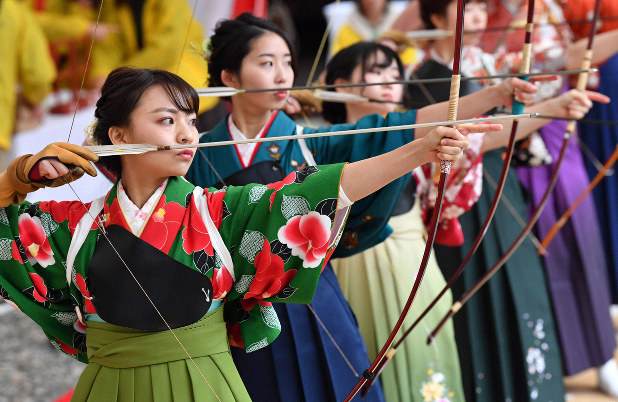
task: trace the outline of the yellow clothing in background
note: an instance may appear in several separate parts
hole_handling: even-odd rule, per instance
[[[29,0],[32,9],[36,20],[43,30],[47,38],[51,42],[81,38],[87,35],[89,26],[93,22],[92,18],[96,17],[91,10],[81,6],[73,0],[47,0],[43,2],[35,0]]]
[[[388,5],[380,22],[377,26],[372,26],[357,8],[352,11],[348,17],[346,23],[342,25],[338,32],[334,33],[333,37],[333,41],[330,47],[331,56],[335,55],[341,50],[362,41],[374,41],[379,38],[381,34],[391,29],[393,23],[399,15],[398,11]],[[408,65],[417,61],[417,49],[409,47],[399,55],[404,65]]]
[[[180,76],[195,88],[207,87],[207,62],[195,51],[200,49],[204,39],[202,26],[194,19],[186,1],[152,0],[144,0],[141,17],[142,47],[139,47],[136,24],[131,7],[126,4],[119,4],[114,0],[105,0],[100,20],[105,23],[120,26],[120,32],[111,34],[104,40],[94,43],[93,56],[95,63],[91,72],[92,77],[104,77],[117,67],[128,65],[140,68],[155,68],[167,70]],[[200,113],[210,109],[218,102],[218,98],[200,98]]]
[[[0,63],[0,149],[9,149],[14,128],[15,120],[18,84],[21,88],[21,93],[29,103],[34,104],[40,103],[50,92],[56,73],[55,66],[49,54],[48,43],[42,31],[34,19],[30,10],[18,1],[14,0],[0,0],[0,39],[2,63]]]

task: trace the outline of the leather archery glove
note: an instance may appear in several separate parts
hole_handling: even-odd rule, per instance
[[[66,143],[54,143],[47,146],[40,152],[34,155],[25,155],[17,158],[10,163],[6,171],[0,174],[0,206],[5,206],[23,201],[27,193],[32,192],[44,187],[57,187],[71,182],[81,177],[85,172],[92,176],[97,176],[97,171],[89,161],[98,161],[98,156],[91,151],[77,145]],[[50,180],[40,176],[38,168],[39,162],[46,159],[54,159],[66,165],[69,169],[68,173],[55,179]]]

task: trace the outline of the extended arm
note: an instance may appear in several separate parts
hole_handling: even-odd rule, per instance
[[[591,91],[583,91],[571,90],[559,96],[546,100],[537,104],[530,106],[525,109],[525,113],[537,113],[543,115],[549,115],[557,117],[579,119],[583,118],[588,111],[592,106],[592,101],[607,103],[611,100],[607,96]],[[489,133],[485,136],[481,151],[486,152],[493,149],[507,145],[511,128],[511,124],[507,124],[502,130]],[[522,139],[551,121],[550,119],[534,118],[529,118],[520,120],[516,136],[516,140]]]
[[[594,39],[593,52],[593,57],[591,63],[592,66],[597,66],[604,62],[618,52],[618,30],[614,30],[596,35]],[[569,49],[565,66],[566,69],[576,69],[581,67],[581,62],[584,58],[584,56],[588,43],[588,38],[583,38],[575,42]]]
[[[399,177],[428,162],[438,162],[442,160],[457,160],[462,156],[462,152],[468,143],[466,135],[472,132],[484,132],[501,130],[502,126],[498,124],[479,124],[473,125],[458,126],[458,128],[439,127],[432,130],[426,137],[415,140],[390,152],[371,158],[348,164],[344,170],[341,184],[345,193],[352,202],[356,201],[378,190]]]
[[[459,99],[458,118],[463,119],[473,118],[486,113],[490,110],[498,106],[509,105],[513,96],[519,101],[526,104],[532,101],[538,89],[534,84],[515,78],[510,78],[499,84],[488,87],[469,95],[463,97]],[[448,102],[446,101],[424,107],[418,110],[417,119],[417,123],[423,123],[444,120],[448,110]],[[431,130],[428,128],[416,130],[416,139],[425,135]]]

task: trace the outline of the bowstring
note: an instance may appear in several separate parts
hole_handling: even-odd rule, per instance
[[[95,218],[75,190],[68,181],[65,176],[62,176],[66,183],[68,185],[87,212],[89,216],[93,219],[98,228],[112,248],[113,250],[136,283],[142,292],[164,323],[168,330],[173,336],[195,368],[211,390],[217,399],[221,402],[221,400],[201,370],[171,327],[146,291],[116,248],[108,236],[104,226],[100,219]]]
[[[94,217],[81,199],[76,191],[65,176],[62,176],[63,179],[78,199],[82,206],[97,225],[115,253],[128,271],[148,300],[182,349],[205,382],[213,393],[217,400],[221,402],[220,398],[204,375],[187,350],[158,309],[148,294],[115,247],[109,238],[101,222]],[[94,43],[98,26],[100,21],[104,0],[101,0],[94,29],[92,36],[86,63],[75,107],[67,140],[69,143],[79,103],[81,96]],[[186,45],[195,11],[198,0],[195,0],[183,47]],[[178,71],[183,53],[181,52],[177,66]]]

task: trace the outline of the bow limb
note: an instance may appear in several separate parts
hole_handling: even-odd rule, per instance
[[[102,222],[91,215],[89,209],[79,196],[71,184],[67,182],[68,186],[75,195],[86,211],[97,225],[106,240],[110,245],[122,263],[150,303],[156,311],[166,327],[204,381],[213,393],[217,400],[222,401],[199,367],[195,362],[184,345],[177,336],[175,332],[168,323],[134,274],[117,250],[105,232]],[[79,94],[77,99],[67,140],[69,142],[73,126],[78,108],[82,90],[84,85],[86,74],[95,38],[96,30],[98,26],[101,14],[103,8],[104,0],[101,0],[98,12],[95,26],[91,41],[84,72],[82,78]],[[186,43],[194,16],[196,4],[198,0],[195,0],[190,23],[188,24],[187,33],[185,39]],[[179,57],[178,67],[180,66],[180,59]]]
[[[545,238],[542,241],[541,246],[541,250],[546,249],[549,244],[557,233],[567,221],[573,212],[606,175],[606,174],[618,159],[618,146],[617,146],[601,169],[599,171],[595,177],[567,210],[556,222],[549,231]]]
[[[446,321],[459,311],[464,304],[497,272],[517,249],[536,223],[540,216],[548,199],[554,188],[557,181],[559,170],[564,159],[571,136],[576,127],[576,121],[571,121],[567,126],[564,136],[558,159],[556,162],[549,184],[539,203],[531,215],[529,222],[503,256],[482,276],[480,280],[476,283],[453,305],[451,309],[431,333],[428,339],[428,343],[438,333]],[[593,44],[599,15],[601,0],[596,0],[594,16],[591,25],[591,30],[589,35],[587,48],[582,65],[587,66],[591,66]],[[577,87],[578,90],[584,90],[588,79],[588,73],[581,73],[578,78]]]
[[[441,173],[438,188],[438,193],[429,231],[428,232],[428,239],[417,276],[411,292],[400,316],[396,324],[386,342],[368,369],[363,373],[363,377],[346,398],[345,401],[351,400],[366,383],[371,379],[375,377],[376,371],[386,357],[386,355],[394,341],[394,339],[400,330],[414,300],[425,272],[434,242],[441,210],[446,181],[451,165],[450,161],[441,161],[440,168]],[[451,82],[448,113],[448,121],[455,121],[457,117],[460,82],[460,64],[463,36],[464,5],[463,0],[457,0],[457,16],[453,71]]]
[[[420,322],[448,291],[453,285],[456,280],[462,273],[465,266],[477,250],[495,213],[503,191],[510,165],[514,149],[516,135],[518,127],[519,119],[515,119],[513,122],[506,154],[499,180],[496,186],[496,192],[491,204],[486,218],[470,250],[456,271],[444,287],[406,331],[401,336],[378,367],[377,376],[383,370],[385,366],[392,358],[401,344]],[[525,40],[522,61],[520,67],[520,73],[524,79],[528,80],[529,76],[523,76],[528,74],[530,70],[531,58],[531,43],[533,26],[534,10],[534,4],[535,0],[529,0]],[[513,98],[512,115],[518,115],[523,114],[524,105]]]

